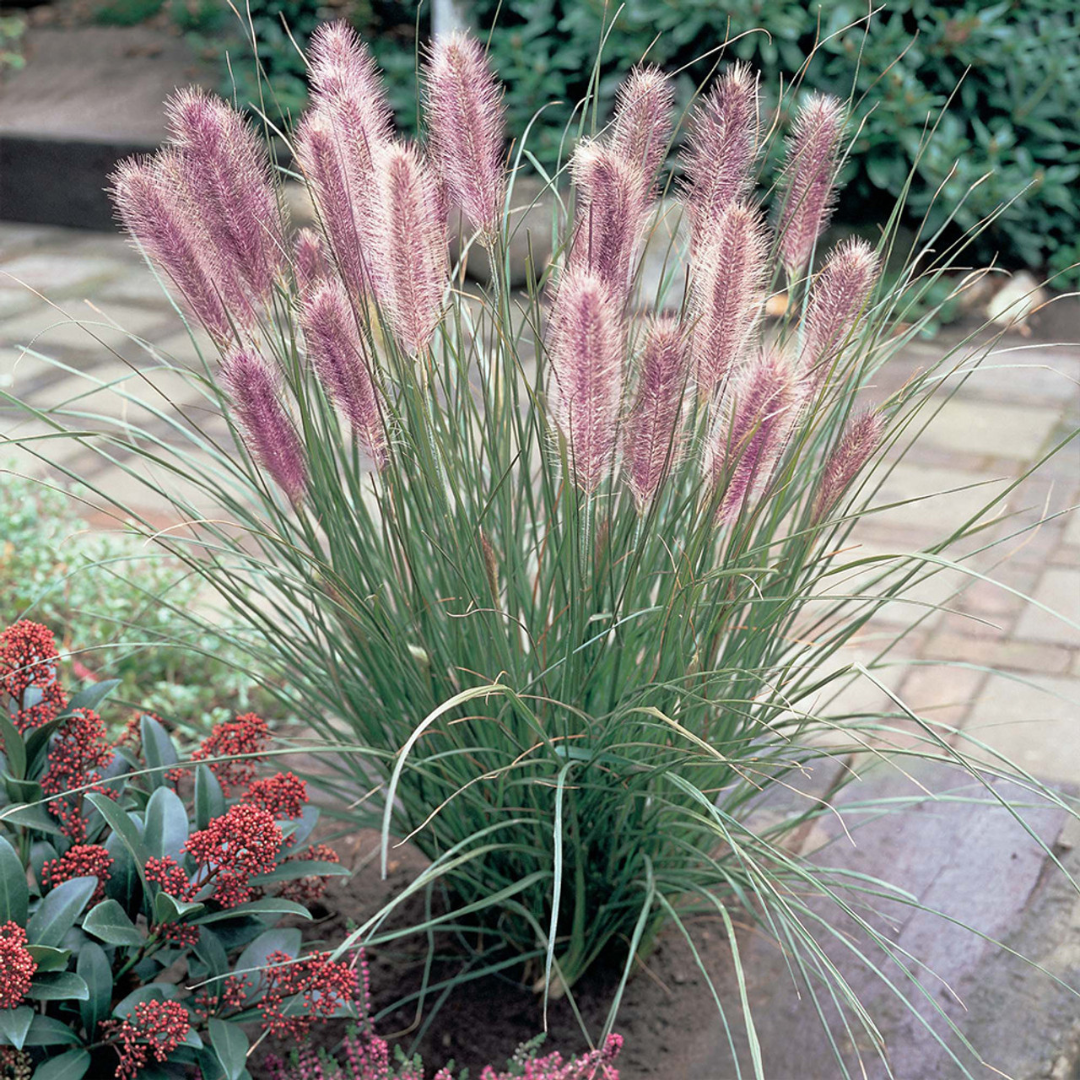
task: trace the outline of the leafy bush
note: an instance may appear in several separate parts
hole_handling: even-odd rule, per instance
[[[179,613],[197,608],[201,582],[177,560],[163,557],[135,537],[89,530],[67,494],[6,471],[0,484],[0,626],[27,616],[43,623],[63,640],[66,653],[75,643],[94,642],[94,647],[73,653],[81,678],[118,679],[117,696],[176,721],[198,736],[237,712],[270,710],[275,702],[239,665],[244,655],[228,645],[220,632],[194,628],[189,617]]]
[[[321,30],[314,54],[315,101],[292,137],[324,230],[291,236],[264,146],[227,103],[190,91],[171,102],[172,143],[153,159],[124,162],[113,180],[122,219],[217,344],[220,369],[188,374],[237,435],[236,444],[202,439],[177,405],[178,445],[145,440],[136,401],[117,430],[135,457],[165,455],[212,509],[134,465],[127,475],[166,499],[195,535],[152,538],[217,589],[282,676],[294,708],[335,751],[335,768],[365,795],[340,811],[381,829],[384,868],[394,836],[414,842],[431,862],[340,947],[451,928],[478,945],[464,963],[468,978],[518,962],[545,995],[566,994],[605,956],[622,966],[598,1045],[614,1026],[626,980],[665,924],[694,941],[694,915],[722,926],[742,985],[735,912],[778,940],[817,1015],[842,1014],[852,1045],[888,1058],[872,1018],[827,951],[836,939],[928,1028],[936,1021],[905,997],[910,958],[867,912],[867,882],[812,864],[784,841],[831,808],[814,800],[758,814],[765,795],[848,751],[956,762],[966,784],[1017,775],[1008,763],[947,725],[911,713],[852,710],[838,695],[857,678],[878,688],[890,641],[866,664],[847,663],[844,651],[884,607],[925,613],[912,588],[995,547],[987,532],[1003,495],[917,552],[867,556],[847,543],[889,472],[933,414],[955,366],[970,374],[985,353],[945,354],[863,412],[883,367],[911,338],[904,298],[934,287],[957,250],[921,251],[895,282],[879,276],[895,238],[898,210],[878,243],[843,242],[811,273],[851,122],[841,100],[811,96],[796,114],[770,196],[771,227],[751,193],[766,149],[752,72],[732,66],[692,118],[682,207],[689,226],[670,242],[666,266],[645,281],[638,262],[672,125],[671,84],[656,71],[629,80],[609,131],[577,147],[554,260],[520,297],[509,293],[509,246],[520,218],[507,169],[499,90],[475,41],[456,38],[437,47],[424,81],[430,127],[423,149],[394,138],[375,72],[353,36],[340,26]],[[496,267],[490,287],[465,295],[447,262],[448,203],[464,214]],[[82,429],[82,416],[24,406],[59,436]],[[439,889],[447,903],[410,919],[404,902]],[[766,333],[762,320],[769,294],[784,289],[789,301]],[[723,1003],[742,1011],[759,1078],[750,996]],[[913,905],[910,895],[875,880],[872,895]],[[1022,798],[1061,800],[1025,774]],[[864,799],[865,814],[898,808]],[[688,280],[685,303],[670,292]]]
[[[363,989],[354,967],[318,952],[302,952],[300,930],[273,926],[284,916],[311,918],[306,905],[320,897],[326,876],[344,872],[333,850],[310,839],[318,818],[303,782],[288,772],[259,778],[256,770],[269,738],[265,723],[251,714],[216,728],[185,767],[166,730],[148,714],[117,745],[109,744],[96,709],[116,683],[96,683],[69,697],[59,680],[55,643],[45,627],[22,620],[0,633],[0,731],[3,747],[3,790],[0,796],[0,1034],[5,1064],[14,1069],[36,1066],[37,1080],[149,1076],[150,1059],[210,1080],[246,1078],[247,1021],[277,1035],[301,1036],[321,1017],[355,1014]]]

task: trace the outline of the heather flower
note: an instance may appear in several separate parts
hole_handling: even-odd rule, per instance
[[[379,255],[385,280],[385,294],[380,296],[392,328],[403,347],[413,355],[426,348],[439,321],[443,290],[448,276],[448,253],[445,217],[436,183],[415,147],[404,143],[393,143],[384,148],[376,159],[376,177],[379,195]]]
[[[627,482],[640,509],[652,498],[678,456],[683,401],[687,378],[687,350],[685,337],[677,319],[662,317],[652,322],[646,333],[635,400],[625,424],[623,436],[623,456]]]
[[[253,891],[249,883],[251,877],[272,871],[283,844],[283,835],[270,811],[260,806],[238,804],[189,837],[183,848],[201,868],[196,879],[200,887],[211,885],[213,898],[225,909],[250,901]]]
[[[59,661],[53,634],[45,626],[26,620],[20,620],[0,631],[0,702],[6,696],[11,721],[20,734],[53,721],[66,706],[67,698],[57,677]]]
[[[776,351],[765,351],[728,388],[718,420],[705,447],[704,470],[707,479],[714,485],[726,483],[717,511],[718,520],[725,521],[734,515],[768,479],[777,458],[786,443],[796,419],[801,399],[797,383],[786,358]]]
[[[101,770],[112,760],[114,753],[106,736],[105,726],[97,713],[87,709],[77,709],[64,723],[51,742],[48,753],[48,767],[40,782],[42,790],[46,795],[54,796],[87,786],[113,797],[117,794],[115,790],[95,784]],[[86,829],[82,815],[83,791],[49,801],[48,807],[51,814],[58,819],[65,834],[78,845],[85,839]]]
[[[372,359],[342,287],[335,278],[318,285],[303,305],[301,317],[308,353],[322,385],[348,419],[365,451],[380,469],[387,462],[387,443],[383,421],[381,397],[372,377]]]
[[[505,200],[506,180],[504,165],[505,116],[501,88],[480,45],[472,38],[456,33],[434,42],[424,74],[426,114],[431,160],[452,204],[460,208],[468,220],[490,241],[498,230]]]
[[[187,1009],[180,1002],[157,1000],[150,1000],[137,1003],[133,1012],[129,1012],[123,1020],[105,1020],[100,1026],[117,1050],[120,1060],[115,1076],[119,1080],[134,1080],[145,1068],[151,1055],[157,1063],[164,1063],[170,1054],[185,1042],[191,1027]]]
[[[693,248],[698,247],[710,222],[731,205],[746,198],[753,187],[753,165],[759,151],[759,112],[758,79],[747,64],[734,64],[721,76],[712,92],[696,107],[692,115],[690,140],[682,161],[686,176],[686,197]]]
[[[303,807],[309,800],[306,783],[289,771],[253,781],[244,793],[243,802],[264,808],[276,818],[299,818],[303,811]]]
[[[568,259],[569,269],[586,270],[598,277],[620,298],[624,298],[632,279],[637,253],[648,210],[648,182],[640,165],[623,157],[610,148],[595,142],[585,142],[577,148],[572,163],[572,172],[577,192],[578,206]]]
[[[867,411],[855,416],[847,422],[834,449],[826,461],[823,475],[812,506],[811,519],[813,523],[820,522],[838,502],[847,488],[880,446],[886,422],[885,417],[878,411]]]
[[[167,103],[167,127],[182,164],[182,176],[192,203],[224,274],[235,280],[242,280],[260,302],[268,304],[285,255],[280,210],[271,181],[270,163],[264,142],[257,137],[242,115],[221,99],[195,88],[178,91]]]
[[[92,876],[99,880],[91,902],[95,903],[104,898],[106,882],[110,879],[110,868],[113,863],[113,857],[104,846],[94,844],[88,845],[75,844],[59,858],[47,860],[42,866],[41,879],[43,887],[51,889],[73,878]]]
[[[156,158],[132,158],[121,163],[111,177],[111,191],[125,228],[150,258],[172,281],[188,309],[221,347],[234,338],[234,322],[244,326],[250,319],[246,302],[215,277],[198,221],[185,203],[182,187],[176,182],[178,171],[172,158],[160,153]]]
[[[831,212],[841,139],[845,124],[844,107],[837,98],[814,93],[798,112],[787,147],[782,189],[782,200],[778,227],[780,256],[789,273],[794,275],[806,268],[818,238],[828,221]]]
[[[613,468],[624,377],[623,365],[625,336],[620,303],[604,281],[590,272],[570,270],[561,281],[553,306],[548,341],[551,371],[547,386],[552,417],[568,443],[568,453],[573,480],[584,492],[593,492]]]
[[[513,1080],[516,1076],[526,1080],[619,1080],[619,1074],[612,1064],[620,1053],[623,1043],[623,1037],[613,1033],[608,1036],[603,1046],[577,1058],[565,1062],[560,1053],[554,1052],[541,1058],[529,1058],[518,1063],[513,1071],[496,1071],[490,1066],[485,1067],[480,1074],[480,1080]]]
[[[691,282],[691,316],[693,321],[692,360],[695,380],[701,394],[706,397],[723,385],[743,359],[753,339],[763,312],[768,249],[765,227],[760,212],[749,203],[735,202],[720,211],[705,233],[694,257]]]
[[[812,287],[805,323],[805,336],[799,367],[814,388],[819,385],[827,373],[828,361],[833,352],[851,333],[873,287],[879,271],[879,259],[869,244],[861,239],[850,239],[843,242],[833,251]]]
[[[322,239],[314,230],[306,227],[298,230],[294,242],[293,267],[298,289],[302,296],[308,293],[328,276],[329,270]]]
[[[339,1009],[356,1003],[359,991],[356,972],[348,964],[330,960],[327,956],[317,955],[294,961],[286,953],[274,952],[267,957],[267,966],[263,972],[262,995],[258,1004],[263,1027],[273,1036],[300,1040],[305,1038],[315,1021],[335,1015]]]
[[[672,112],[674,104],[674,92],[671,80],[656,67],[647,65],[635,67],[618,91],[615,113],[609,136],[609,145],[615,153],[639,169],[646,182],[648,195],[653,193],[657,175],[663,163],[672,134]]]
[[[254,778],[263,753],[270,746],[271,736],[266,721],[253,713],[245,713],[237,716],[234,721],[218,724],[191,755],[191,761],[196,762],[216,758],[228,758],[236,754],[238,760],[208,761],[208,766],[215,775],[227,797],[232,786],[242,786],[250,783]]]
[[[26,947],[27,943],[26,931],[15,922],[10,920],[0,926],[0,1009],[12,1009],[19,1006],[30,990],[33,975],[37,969],[37,963]]]
[[[278,896],[307,906],[325,896],[327,879],[324,875],[310,874],[302,877],[282,882],[278,890]],[[287,857],[280,864],[309,861],[320,862],[339,863],[340,859],[336,851],[327,844],[315,844],[300,854]]]
[[[249,450],[291,500],[298,501],[303,497],[307,483],[307,468],[300,438],[282,403],[276,379],[270,368],[259,354],[249,349],[238,349],[228,354],[223,365],[223,377],[232,394],[235,412],[246,437]]]

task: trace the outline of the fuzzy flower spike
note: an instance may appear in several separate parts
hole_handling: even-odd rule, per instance
[[[841,102],[834,97],[815,93],[809,97],[797,114],[787,146],[778,227],[781,260],[791,276],[795,276],[806,269],[818,238],[828,222],[831,214],[841,141],[845,127],[845,110]]]
[[[489,243],[499,229],[505,200],[506,178],[504,163],[505,117],[501,88],[478,41],[456,32],[433,45],[424,75],[430,157],[451,201],[482,234]]]
[[[815,524],[823,520],[836,504],[881,444],[886,424],[885,416],[878,411],[867,411],[852,417],[845,426],[836,446],[826,461],[823,475],[811,510],[811,521]]]
[[[602,278],[585,270],[571,270],[563,277],[554,302],[548,339],[551,368],[548,393],[554,420],[565,439],[574,482],[585,492],[594,492],[613,468],[623,387],[623,358],[625,338],[621,302]]]
[[[646,181],[649,194],[654,194],[656,180],[672,136],[672,112],[674,105],[674,92],[671,79],[653,65],[635,67],[619,89],[610,135],[610,148],[626,161],[640,169]]]

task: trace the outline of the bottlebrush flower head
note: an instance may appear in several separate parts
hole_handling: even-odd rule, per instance
[[[574,482],[585,492],[593,492],[613,469],[617,442],[619,414],[623,395],[625,334],[621,301],[602,278],[588,271],[571,269],[563,276],[554,301],[548,338],[550,368],[548,395],[552,416],[568,444],[567,452]]]
[[[88,845],[75,844],[59,858],[47,860],[42,866],[41,876],[42,886],[51,889],[73,878],[89,876],[97,877],[98,885],[90,902],[96,902],[104,898],[105,886],[111,875],[110,870],[114,859],[104,846],[94,844]]]
[[[268,365],[259,354],[249,349],[237,349],[228,354],[223,365],[223,378],[231,393],[235,412],[251,452],[291,500],[297,501],[303,497],[307,482],[307,468],[300,438],[282,403],[276,378]]]
[[[298,230],[294,240],[293,259],[294,274],[299,293],[303,296],[307,294],[328,276],[330,269],[322,239],[319,234],[312,229],[306,227]]]
[[[822,478],[812,507],[811,518],[813,523],[820,522],[832,509],[881,444],[886,424],[885,417],[878,411],[866,411],[849,420],[841,434],[836,446],[827,460]]]
[[[691,135],[682,161],[686,177],[685,191],[693,247],[697,247],[709,222],[729,206],[746,198],[753,187],[753,167],[760,148],[759,92],[758,77],[747,64],[735,64],[727,69],[709,95],[696,106],[691,118]]]
[[[299,818],[303,811],[303,807],[309,800],[306,783],[290,772],[254,780],[244,793],[243,802],[264,808],[276,818]]]
[[[15,922],[10,920],[0,926],[0,1009],[12,1009],[20,1005],[30,989],[33,975],[37,969],[37,963],[26,947],[27,941],[26,931]]]
[[[225,795],[229,796],[231,787],[247,785],[253,781],[263,755],[270,745],[271,735],[266,721],[254,713],[247,713],[236,716],[235,720],[218,724],[191,755],[193,762],[206,761],[221,785]],[[216,758],[227,759],[235,755],[235,760],[210,760]]]
[[[244,325],[251,321],[246,299],[232,295],[228,285],[216,280],[198,223],[183,199],[182,190],[170,179],[176,174],[175,161],[164,154],[154,158],[132,158],[121,163],[110,178],[111,194],[125,228],[162,272],[171,280],[188,310],[205,328],[220,347],[234,338],[233,322]],[[230,315],[225,306],[226,294],[234,302]]]
[[[448,277],[447,228],[435,179],[414,146],[399,142],[385,146],[375,161],[380,210],[378,254],[386,289],[382,300],[391,325],[401,345],[411,354],[418,354],[427,347],[440,318],[443,291]]]
[[[615,153],[639,169],[646,181],[648,194],[652,194],[672,136],[672,115],[674,104],[674,91],[671,79],[654,66],[645,65],[634,68],[618,91],[615,113],[609,136],[609,144]]]
[[[567,263],[569,268],[591,272],[605,282],[615,295],[624,298],[630,285],[648,208],[648,182],[640,165],[624,158],[612,149],[594,141],[581,143],[575,152],[571,166],[578,202],[574,229]]]
[[[768,481],[777,458],[782,451],[797,419],[802,397],[788,359],[776,350],[765,350],[729,385],[716,422],[707,442],[703,461],[705,476],[712,485],[727,483],[717,510],[718,521],[728,521]]]
[[[707,396],[724,384],[743,359],[752,342],[764,309],[768,248],[767,233],[760,210],[746,202],[735,202],[722,209],[710,224],[693,256],[690,307],[692,322],[692,361],[695,380],[700,393]]]
[[[501,87],[478,41],[455,32],[433,44],[424,73],[426,116],[431,160],[452,204],[460,208],[468,220],[490,240],[497,233],[502,216],[506,190],[506,173],[504,165],[505,116]]]
[[[623,459],[627,482],[640,510],[652,497],[679,456],[684,394],[688,376],[686,339],[678,320],[670,317],[659,317],[647,328],[641,360],[636,396],[623,430]]]
[[[872,247],[865,241],[855,238],[844,241],[835,248],[812,286],[806,320],[804,344],[799,366],[813,387],[818,386],[824,378],[834,351],[852,331],[878,277],[880,262]]]
[[[231,807],[225,814],[211,820],[207,827],[192,834],[181,848],[201,867],[196,879],[201,885],[212,884],[213,898],[226,909],[250,901],[253,893],[250,878],[273,870],[285,839],[271,812],[263,807],[241,803]]]
[[[167,125],[182,164],[182,176],[194,209],[225,273],[231,278],[243,281],[262,304],[268,303],[285,258],[281,213],[271,180],[270,162],[266,147],[240,113],[218,97],[194,88],[178,91],[167,103]]]
[[[115,1076],[117,1080],[134,1080],[144,1071],[151,1055],[157,1063],[164,1063],[170,1054],[185,1042],[191,1027],[187,1009],[180,1002],[157,1000],[141,1001],[121,1020],[106,1020],[99,1026],[116,1049],[120,1059]]]
[[[815,93],[809,97],[797,114],[787,146],[781,189],[781,207],[778,226],[781,259],[790,274],[794,275],[806,269],[817,240],[831,215],[841,141],[845,128],[845,108],[835,97]]]
[[[387,442],[383,418],[381,397],[372,377],[372,359],[341,284],[332,277],[316,287],[302,306],[301,319],[308,354],[322,385],[350,422],[366,453],[380,469],[387,462]]]
[[[28,620],[20,620],[0,631],[0,706],[8,709],[12,723],[21,734],[51,721],[66,707],[67,697],[57,677],[59,661],[53,634],[47,627]],[[3,702],[5,695],[10,701]]]

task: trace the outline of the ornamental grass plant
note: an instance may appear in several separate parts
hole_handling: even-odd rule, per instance
[[[895,256],[897,207],[874,245],[855,240],[820,250],[858,104],[787,88],[797,119],[786,134],[760,113],[758,80],[747,66],[723,64],[686,116],[675,117],[670,79],[646,65],[627,78],[609,123],[582,101],[552,175],[529,152],[528,132],[505,133],[500,92],[478,43],[460,35],[434,43],[421,72],[424,142],[398,139],[371,56],[351,31],[340,23],[319,29],[310,52],[311,107],[287,133],[292,164],[274,166],[261,136],[225,102],[191,89],[169,101],[169,144],[155,156],[122,164],[113,191],[123,224],[213,349],[195,369],[154,361],[189,384],[201,404],[131,402],[122,420],[23,406],[52,432],[21,443],[47,460],[52,439],[76,439],[131,477],[132,496],[120,510],[134,530],[182,560],[230,605],[255,669],[278,673],[283,701],[315,733],[305,746],[325,756],[321,781],[348,820],[380,829],[383,871],[394,845],[408,840],[430,859],[429,867],[339,945],[340,950],[443,930],[460,933],[463,979],[506,971],[536,987],[538,1016],[601,961],[622,971],[597,1046],[611,1034],[632,968],[667,926],[694,945],[695,916],[708,915],[722,928],[741,992],[726,999],[700,964],[731,1042],[739,1018],[754,1075],[764,1075],[736,925],[750,920],[782,946],[809,1008],[839,1013],[854,1045],[889,1068],[880,1030],[834,960],[835,946],[879,976],[904,1010],[945,1032],[953,1024],[873,911],[881,898],[916,904],[900,887],[823,868],[797,854],[788,838],[832,810],[825,793],[803,793],[777,815],[761,808],[851,751],[910,767],[918,759],[954,763],[966,798],[1002,804],[994,779],[1009,777],[1018,829],[1025,801],[1066,802],[966,733],[916,714],[895,696],[888,713],[847,708],[839,692],[855,678],[884,689],[881,672],[902,631],[857,665],[844,652],[884,607],[909,612],[912,626],[937,609],[911,594],[943,569],[965,573],[1019,527],[991,532],[1018,481],[919,552],[866,556],[848,541],[886,478],[957,384],[974,375],[993,342],[948,352],[892,394],[875,394],[875,377],[934,314],[910,307],[963,258],[963,244],[937,249],[939,233],[923,236],[899,276],[883,284],[882,265]],[[514,183],[532,166],[554,202],[554,256],[520,293],[510,291],[510,247],[523,218]],[[685,227],[669,242],[665,270],[645,288],[641,254],[661,192],[679,198]],[[308,187],[317,227],[292,234],[279,182],[284,172]],[[162,532],[138,513],[140,484],[169,500],[179,524]],[[418,892],[438,899],[415,925],[391,927],[387,920]],[[463,262],[484,247],[495,270],[486,285],[466,281]],[[768,140],[787,139],[780,174],[761,173]],[[688,136],[674,174],[662,167],[679,124]],[[461,262],[450,264],[447,221],[459,210]],[[864,800],[847,816],[865,820],[898,806]],[[833,1043],[839,1075],[859,1075],[860,1063]],[[208,408],[225,419],[224,438],[203,422]],[[864,937],[839,933],[849,919]]]

